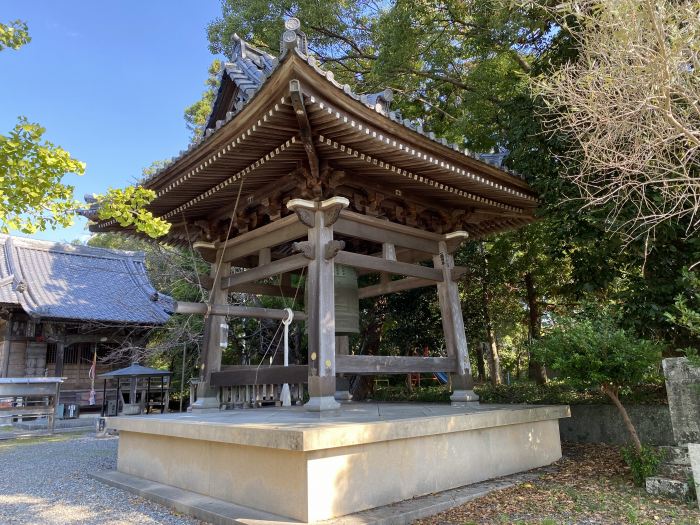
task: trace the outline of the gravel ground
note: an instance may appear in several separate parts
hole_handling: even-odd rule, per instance
[[[88,434],[59,434],[52,437],[35,438],[0,441],[0,524],[46,525],[61,524],[110,525],[129,525],[133,524],[196,525],[202,522],[173,513],[166,508],[120,490],[101,483],[88,477],[89,472],[116,468],[117,438],[96,439]]]

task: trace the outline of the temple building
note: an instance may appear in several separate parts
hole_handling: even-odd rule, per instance
[[[61,393],[61,402],[74,402],[87,407],[92,383],[89,372],[97,355],[96,374],[112,369],[101,361],[114,347],[126,344],[142,344],[150,328],[164,324],[169,319],[172,303],[169,297],[157,293],[147,277],[143,253],[57,243],[0,234],[0,377],[25,377],[50,376],[65,377]],[[96,399],[96,405],[100,405],[102,399]]]
[[[285,22],[280,56],[274,57],[236,37],[232,56],[223,68],[219,88],[203,136],[143,184],[157,194],[148,209],[173,225],[164,242],[196,248],[212,266],[202,284],[210,289],[206,303],[175,303],[174,312],[204,316],[204,344],[200,359],[200,376],[192,413],[113,418],[107,423],[120,433],[118,471],[101,475],[108,482],[127,489],[150,486],[154,498],[164,485],[176,486],[190,502],[206,496],[207,505],[184,505],[191,514],[210,520],[206,506],[231,503],[231,517],[303,523],[325,520],[548,464],[562,457],[557,419],[568,416],[568,407],[487,406],[479,404],[473,385],[458,284],[466,269],[455,266],[454,253],[464,242],[533,222],[538,198],[524,179],[500,166],[500,158],[479,156],[434,135],[391,109],[392,91],[360,96],[334,79],[310,53],[298,19]],[[445,345],[443,354],[437,357],[364,355],[349,348],[348,335],[357,332],[358,300],[420,287],[433,287],[439,301]],[[252,366],[222,366],[222,349],[227,343],[226,318],[232,316],[304,323],[308,344],[306,361],[295,366],[262,363]],[[442,405],[353,403],[344,382],[347,375],[403,374],[436,371],[450,375],[451,403]],[[306,384],[305,404],[253,410],[221,410],[269,393],[279,386]],[[228,295],[234,292],[281,297],[285,305],[299,310],[232,305]],[[94,222],[93,232],[124,231],[115,220]]]

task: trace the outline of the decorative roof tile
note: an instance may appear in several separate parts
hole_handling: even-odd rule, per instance
[[[0,302],[19,305],[32,317],[141,325],[157,325],[165,323],[173,309],[173,303],[170,297],[158,293],[151,284],[146,272],[145,261],[142,253],[72,245],[4,235],[0,235]]]

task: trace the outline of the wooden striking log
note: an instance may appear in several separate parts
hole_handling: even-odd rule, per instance
[[[297,254],[241,272],[230,275],[221,279],[221,289],[228,290],[238,285],[257,281],[277,275],[299,269],[305,267],[309,264],[309,260],[302,254]]]
[[[359,299],[374,297],[422,287],[433,286],[437,283],[431,280],[412,277],[402,279],[359,288]]]
[[[340,373],[364,375],[377,374],[400,374],[424,372],[454,372],[457,365],[454,358],[434,357],[378,356],[353,355],[336,355],[336,372]]]
[[[273,365],[269,366],[222,366],[221,371],[212,373],[212,385],[225,387],[231,386],[271,384],[281,384],[285,383],[294,384],[307,383],[308,377],[308,367],[305,365],[291,365],[286,367],[279,365]]]
[[[206,314],[247,318],[255,318],[276,319],[281,320],[286,319],[288,313],[284,310],[264,308],[240,306],[232,305],[222,305],[214,304],[209,311],[207,303],[181,302],[175,302],[174,313],[187,314]],[[293,321],[302,321],[306,319],[306,313],[294,311]]]
[[[362,269],[401,275],[426,279],[436,282],[440,282],[444,279],[442,270],[406,263],[395,261],[390,261],[382,258],[376,257],[344,251],[339,251],[335,258],[335,263]]]

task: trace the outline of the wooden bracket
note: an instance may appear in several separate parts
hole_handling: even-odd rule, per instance
[[[306,259],[313,260],[315,257],[315,247],[311,242],[307,241],[303,241],[299,242],[294,242],[292,245],[292,250],[295,252],[301,252]]]
[[[292,199],[287,203],[287,207],[295,212],[303,224],[310,228],[315,227],[315,212],[319,211],[323,212],[324,226],[328,227],[334,224],[340,216],[340,212],[345,208],[349,206],[349,199],[342,197],[334,197],[321,201],[313,201],[301,199]]]
[[[337,254],[337,253],[345,248],[345,242],[341,240],[331,240],[326,244],[325,249],[324,258],[327,260],[333,259]]]
[[[298,207],[293,209],[302,224],[312,229],[315,225],[315,214],[313,210],[306,208],[302,207]]]

